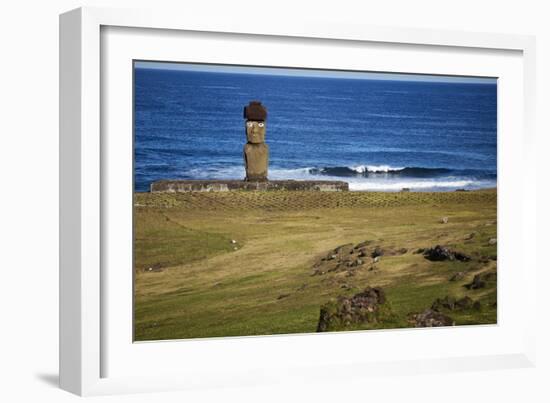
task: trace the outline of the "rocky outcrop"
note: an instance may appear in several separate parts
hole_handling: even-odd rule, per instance
[[[432,309],[427,309],[420,313],[411,315],[409,320],[413,323],[415,327],[435,327],[450,326],[454,326],[454,322],[451,317],[450,317]]]
[[[358,267],[364,265],[368,256],[368,252],[365,246],[358,245],[354,247],[352,243],[342,245],[328,252],[328,254],[316,262],[313,267],[313,275],[320,275],[336,271],[353,270]]]
[[[372,247],[373,241],[368,240],[359,243],[355,245],[351,244],[342,245],[330,251],[324,256],[317,260],[313,266],[313,275],[321,275],[332,272],[347,271],[352,272],[357,268],[366,264],[370,264],[370,269],[375,268],[371,265],[379,262],[382,256],[394,256],[403,255],[409,251],[405,248],[394,249],[392,248],[383,248],[379,245]]]
[[[455,261],[455,260],[464,262],[472,260],[469,256],[460,252],[454,251],[449,248],[437,245],[433,248],[431,248],[424,251],[423,254],[425,258],[431,261]]]
[[[385,319],[391,315],[391,310],[387,304],[385,293],[380,287],[367,287],[363,292],[356,294],[352,297],[341,296],[335,300],[330,301],[321,307],[318,325],[317,332],[323,332],[335,330],[343,330],[347,328],[370,324],[377,323]]]

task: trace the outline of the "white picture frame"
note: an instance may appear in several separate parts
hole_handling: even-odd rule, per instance
[[[285,25],[267,21],[210,20],[145,10],[123,10],[81,7],[60,16],[60,385],[64,389],[80,395],[127,393],[222,386],[238,386],[323,378],[326,372],[337,372],[342,380],[352,373],[356,376],[385,373],[389,374],[525,367],[535,365],[534,320],[526,313],[518,323],[519,312],[535,312],[536,263],[534,256],[523,252],[529,243],[535,243],[534,179],[513,172],[512,165],[530,159],[534,152],[535,41],[529,36],[357,26],[323,22]],[[220,39],[272,46],[276,50],[296,44],[302,50],[312,50],[312,57],[288,66],[360,69],[368,65],[371,70],[388,71],[391,62],[396,72],[498,76],[490,72],[503,71],[504,83],[499,89],[499,263],[521,266],[521,271],[499,277],[499,322],[498,326],[441,329],[350,332],[318,336],[308,335],[251,337],[134,344],[127,334],[131,312],[125,304],[116,305],[109,296],[115,289],[128,296],[133,285],[125,277],[112,277],[108,270],[110,259],[127,259],[129,250],[112,248],[109,218],[119,216],[113,193],[121,190],[122,199],[127,196],[127,169],[114,166],[111,159],[118,156],[126,168],[131,158],[126,152],[128,143],[125,134],[113,135],[112,111],[121,122],[121,133],[128,133],[127,118],[130,92],[118,66],[144,56],[133,53],[132,37],[138,37],[142,49],[158,48],[145,56],[158,60],[180,60],[172,49],[190,32],[196,42],[211,37],[211,43],[189,44],[196,53],[192,62],[209,56],[199,54],[203,46],[219,46]],[[351,360],[339,360],[337,356],[316,359],[315,349],[338,344],[353,345],[368,340],[376,343],[379,355],[356,356]],[[315,59],[314,45],[334,50],[353,48],[357,59],[350,59],[345,53],[330,66],[320,65],[322,59]],[[246,64],[250,61],[234,47],[207,61]],[[392,55],[375,65],[373,60],[362,62],[361,54],[374,46],[383,50],[390,46]],[[420,353],[409,355],[397,348],[391,355],[387,346],[394,341],[420,346]],[[398,58],[410,51],[423,53],[426,60],[403,67]],[[512,281],[521,284],[522,301],[512,306],[505,301],[513,289]],[[480,341],[478,350],[456,346],[457,341],[475,336]],[[437,346],[446,340],[457,347],[452,350],[421,350],[423,346]],[[152,365],[157,375],[136,368],[136,361]],[[505,251],[507,242],[516,244],[515,252],[522,260]],[[501,340],[490,349],[483,352],[493,337]],[[457,66],[456,60],[472,61],[472,65]],[[169,358],[185,353],[186,362]],[[284,351],[292,351],[291,356],[281,360]],[[128,231],[128,221],[117,229]],[[266,57],[263,64],[277,66]],[[217,370],[209,369],[215,362]]]

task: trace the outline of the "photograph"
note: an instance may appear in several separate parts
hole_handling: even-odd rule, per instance
[[[363,71],[188,63],[165,61],[133,60],[133,342],[223,337],[253,336],[497,324],[497,78]]]

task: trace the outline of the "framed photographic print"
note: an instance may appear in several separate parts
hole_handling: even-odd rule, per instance
[[[532,38],[522,36],[445,32],[306,24],[282,29],[276,24],[239,26],[238,21],[219,23],[135,11],[80,9],[61,15],[61,223],[60,368],[62,388],[82,395],[252,384],[303,377],[322,380],[326,368],[337,368],[343,378],[352,371],[368,377],[375,365],[389,373],[529,366],[533,358],[530,321],[536,265],[525,252],[525,235],[534,224],[528,180],[516,169],[529,157],[534,79]]]
[[[342,71],[134,61],[134,341],[320,332],[335,330],[384,329],[497,323],[497,189],[497,79],[493,78],[364,73]]]

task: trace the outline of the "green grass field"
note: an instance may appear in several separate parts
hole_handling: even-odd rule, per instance
[[[457,325],[496,323],[496,282],[482,289],[468,290],[465,286],[477,273],[496,269],[496,244],[488,241],[496,236],[496,189],[483,191],[434,193],[322,192],[299,192],[149,193],[136,193],[134,199],[135,244],[135,341],[189,338],[315,332],[319,318],[320,306],[340,295],[352,296],[368,286],[383,287],[393,312],[390,320],[353,328],[363,329],[409,327],[408,315],[429,308],[436,298],[468,296],[482,304],[482,309],[448,313]],[[315,262],[339,245],[350,243],[356,244],[367,240],[385,250],[407,249],[406,253],[393,256],[383,255],[376,264],[369,260],[350,275],[346,271],[312,275]],[[450,261],[430,262],[415,250],[432,247],[438,244],[447,246],[471,256],[470,262]],[[461,281],[448,281],[455,272],[467,272]],[[448,217],[448,223],[441,223],[441,217]]]

